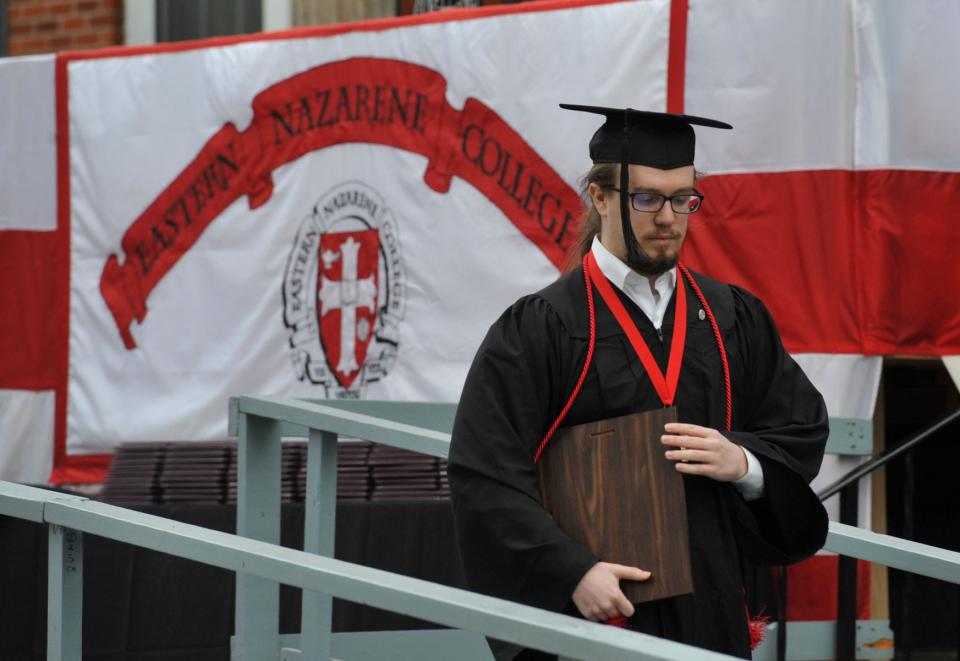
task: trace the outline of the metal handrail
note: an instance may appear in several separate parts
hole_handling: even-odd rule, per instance
[[[347,437],[354,437],[443,458],[448,456],[451,434],[430,428],[376,417],[327,404],[320,404],[315,401],[266,396],[241,396],[230,399],[228,429],[230,436],[240,436],[240,416],[246,414],[282,422],[306,430],[311,429],[320,430]]]
[[[226,569],[359,602],[551,652],[582,659],[725,659],[730,657],[646,635],[600,625],[575,618],[384,571],[279,546],[57,492],[0,481],[0,514],[85,532]],[[831,522],[826,549],[960,584],[960,553],[883,535]]]
[[[905,453],[948,425],[960,419],[960,409],[941,419],[906,441],[886,451],[874,458],[857,466],[835,482],[826,487],[817,494],[821,501],[826,500],[875,470],[885,465],[891,460]]]
[[[866,530],[857,527],[830,521],[828,535],[823,549],[840,554],[960,585],[960,552],[953,551]]]
[[[898,457],[907,453],[936,433],[960,418],[959,409],[932,424],[906,441],[859,465],[817,494],[820,500],[824,501],[838,494],[840,498],[840,524],[855,524],[857,520],[859,480]],[[840,554],[838,570],[837,603],[838,620],[836,658],[840,661],[852,661],[855,656],[857,572],[856,556],[851,554],[847,545],[840,543],[840,548],[834,550]],[[781,594],[786,592],[786,571],[781,571]],[[935,576],[944,580],[959,581],[945,576]]]
[[[640,634],[617,630],[546,611],[357,565],[259,540],[213,531],[64,494],[0,482],[0,513],[51,524],[50,585],[53,591],[69,586],[75,596],[82,584],[67,563],[79,559],[80,548],[62,529],[79,530],[236,571],[238,578],[238,601],[242,587],[250,598],[257,585],[239,581],[241,575],[275,585],[281,583],[305,588],[304,598],[321,593],[359,602],[570,657],[589,659],[635,659],[726,658],[718,654]],[[322,500],[334,494],[337,434],[351,435],[444,457],[449,435],[435,429],[394,422],[315,403],[260,397],[242,397],[231,401],[231,427],[240,434],[240,479],[253,493],[241,493],[237,527],[260,534],[264,531],[253,524],[267,515],[274,501],[279,508],[279,438],[284,422],[307,431],[311,440],[308,456],[308,498]],[[960,584],[960,554],[831,522],[826,549]],[[68,614],[76,614],[77,602],[51,591],[48,648],[55,649],[54,639],[62,633],[79,641],[79,628],[63,630]],[[264,485],[257,480],[261,468],[277,469]],[[322,545],[332,553],[332,524]],[[321,534],[315,529],[304,533],[316,546]],[[238,619],[237,633],[255,621]],[[319,507],[308,499],[307,509]],[[248,518],[239,514],[246,505]],[[264,457],[266,466],[256,465]]]
[[[338,433],[358,437],[446,458],[449,441],[446,425],[434,425],[431,429],[379,419],[362,414],[368,403],[354,402],[346,412],[329,402],[313,402],[265,397],[242,397],[234,400],[231,406],[231,429],[242,436],[240,418],[247,415],[260,419],[260,424],[265,424],[268,418],[287,430],[296,429],[300,434],[311,433],[311,445],[323,445],[313,435],[329,433],[334,441]],[[317,603],[311,604],[309,613],[305,602],[303,623],[323,621],[329,612],[328,605]],[[247,606],[238,601],[238,618],[246,616],[241,613],[248,612],[252,622],[262,620],[273,607]],[[853,649],[853,628],[838,628],[843,648]],[[243,521],[256,522],[255,511],[244,515],[242,506],[238,511],[238,532],[244,529]],[[333,531],[333,515],[328,513],[325,520],[322,515],[307,512],[307,523],[318,518],[326,522],[326,529]],[[261,604],[268,595],[265,591],[253,598],[245,599],[245,604]],[[832,531],[829,543],[841,543],[850,534],[839,535]],[[318,537],[305,532],[305,538],[312,538],[313,548],[318,548]],[[838,601],[846,607],[855,590]],[[325,547],[332,550],[332,535],[325,542]],[[251,475],[250,482],[257,483],[263,478]],[[327,458],[328,465],[335,462],[335,453]],[[848,498],[846,512],[853,503],[854,513],[857,506]],[[251,610],[260,607],[260,615],[254,616]],[[277,428],[273,428],[274,438],[280,433]],[[867,539],[860,539],[857,543],[867,544]],[[384,403],[369,403],[374,408]],[[410,422],[415,417],[407,416],[405,421]],[[246,640],[255,640],[257,636],[248,636]],[[382,415],[391,416],[391,412],[383,411]],[[260,537],[274,542],[272,537]],[[260,629],[261,635],[266,635],[266,630]],[[241,584],[238,578],[238,593]],[[848,563],[846,557],[841,564]]]
[[[571,658],[590,660],[624,660],[677,661],[681,659],[728,660],[733,657],[640,633],[625,630],[418,579],[192,525],[83,498],[0,481],[0,513],[48,525],[88,533],[248,575],[380,608]],[[48,637],[48,648],[59,648],[50,658],[80,658],[79,637],[66,649]],[[51,555],[51,575],[56,575],[55,557]],[[72,553],[78,554],[78,540],[74,538]],[[60,575],[72,573],[60,566]],[[78,623],[76,610],[69,617]],[[77,579],[75,565],[72,578]]]

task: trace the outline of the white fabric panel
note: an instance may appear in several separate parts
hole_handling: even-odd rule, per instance
[[[882,357],[845,354],[793,354],[794,358],[814,385],[819,389],[825,400],[830,417],[869,419],[873,418],[882,370]]]
[[[957,389],[960,390],[960,356],[944,356],[942,358],[943,362]]]
[[[854,0],[856,53],[858,64],[858,99],[856,123],[856,165],[858,169],[894,168],[960,172],[960,133],[957,129],[955,110],[960,103],[960,40],[957,36],[960,25],[960,4],[954,0],[914,0],[910,2],[891,2],[887,0]]]
[[[55,393],[51,391],[29,391],[0,389],[0,480],[40,484],[46,483],[52,468]]]
[[[848,418],[873,419],[883,363],[882,357],[844,354],[793,354],[794,358],[823,396],[830,416]],[[811,486],[816,491],[823,489],[842,477],[870,457],[832,455],[827,453],[824,458],[820,471]],[[858,491],[858,526],[870,528],[871,496],[871,477],[860,479]],[[839,521],[839,497],[835,496],[824,503],[831,520]]]
[[[817,2],[700,0],[690,3],[686,61],[685,112],[715,118],[732,123],[734,131],[698,130],[698,167],[712,173],[787,171],[852,167],[853,150],[853,115],[855,98],[851,3],[830,0]]]
[[[0,230],[9,229],[47,231],[56,230],[56,168],[54,55],[14,58],[0,58]]]
[[[344,181],[360,181],[380,195],[394,217],[406,282],[396,361],[385,378],[368,386],[365,398],[455,401],[470,362],[488,326],[515,298],[549,283],[558,271],[479,190],[455,178],[448,193],[437,194],[422,182],[427,162],[419,155],[375,144],[342,145],[314,152],[273,172],[274,196],[253,212],[242,199],[217,218],[150,295],[145,322],[132,328],[138,348],[126,351],[98,287],[107,254],[118,252],[122,233],[227,121],[244,130],[251,121],[251,99],[264,88],[314,66],[358,56],[389,57],[427,66],[447,78],[447,100],[457,109],[471,96],[493,109],[569,182],[588,168],[586,140],[558,139],[558,135],[590,135],[597,119],[556,109],[558,101],[637,105],[636,98],[664,108],[669,2],[623,3],[409,27],[324,38],[249,43],[196,51],[72,62],[70,69],[72,248],[68,453],[103,453],[122,441],[220,438],[226,434],[227,397],[247,393],[323,398],[324,388],[296,379],[281,297],[285,269],[301,224],[324,194]],[[599,76],[594,62],[610,63]]]

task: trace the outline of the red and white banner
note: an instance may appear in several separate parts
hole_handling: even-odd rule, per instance
[[[283,38],[168,50],[121,51],[61,60],[70,180],[60,188],[70,226],[70,310],[65,457],[105,454],[122,441],[223,437],[227,397],[243,392],[306,397],[360,396],[373,399],[456,400],[471,357],[488,325],[515,298],[552,280],[573,237],[581,202],[571,183],[582,166],[589,129],[580,129],[556,106],[562,89],[589,90],[595,74],[568,45],[628,21],[633,29],[612,34],[593,50],[602,61],[644,62],[644,82],[627,70],[603,83],[621,91],[617,103],[637,94],[659,109],[665,104],[669,2],[566,4],[548,11],[466,14],[463,20],[385,23],[336,34],[292,33]],[[579,133],[583,140],[557,139]]]
[[[694,217],[684,257],[689,266],[750,288],[769,304],[788,347],[826,397],[831,417],[872,418],[883,354],[960,354],[960,271],[954,264],[960,241],[953,219],[960,207],[960,135],[948,110],[957,106],[960,5],[942,0],[732,3],[715,0],[549,0],[502,7],[180,44],[0,61],[0,479],[90,481],[101,478],[112,450],[119,442],[219,438],[226,434],[227,397],[238,394],[455,401],[475,349],[489,324],[514,298],[551,282],[575,233],[580,206],[575,180],[588,169],[587,144],[597,119],[558,109],[560,101],[692,113],[730,121],[736,130],[699,133],[698,166],[704,171],[705,210]],[[791,599],[791,618],[828,620],[832,612],[817,589],[803,602]],[[793,585],[819,585],[834,566],[827,556],[799,566]],[[833,480],[858,460],[827,457],[818,485]],[[861,523],[868,523],[869,490],[861,485]]]
[[[53,465],[56,391],[65,383],[68,271],[63,232],[57,232],[54,55],[10,59],[0,57],[0,479],[45,483]]]
[[[684,258],[691,267],[746,286],[768,302],[788,346],[826,396],[831,416],[871,418],[883,353],[960,354],[960,271],[953,266],[960,239],[952,221],[960,204],[960,136],[947,112],[956,106],[959,6],[948,2],[779,2],[551,0],[542,2],[191,43],[0,61],[0,269],[0,478],[32,481],[97,480],[118,442],[224,437],[228,396],[239,394],[455,401],[474,350],[490,322],[516,297],[551,282],[573,236],[580,207],[575,180],[589,168],[586,145],[597,119],[557,108],[563,101],[699,114],[730,121],[736,130],[698,134],[705,208],[694,220]],[[834,478],[850,461],[830,458],[821,481]]]

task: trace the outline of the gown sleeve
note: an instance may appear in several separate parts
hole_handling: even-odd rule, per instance
[[[733,498],[740,549],[755,564],[790,564],[811,555],[824,546],[828,525],[826,511],[809,485],[819,470],[828,434],[828,416],[822,397],[784,348],[771,316],[761,301],[744,290],[733,287],[737,329],[736,352],[740,365],[730,367],[746,377],[738,388],[734,385],[735,431],[727,432],[730,438],[753,452],[760,461],[764,475],[764,496],[748,503],[738,496]]]
[[[571,354],[571,342],[565,341],[562,323],[546,301],[534,296],[519,300],[491,327],[469,371],[455,418],[449,458],[448,471],[457,536],[467,581],[472,590],[556,611],[564,609],[581,577],[598,561],[588,549],[564,535],[541,504],[537,470],[532,457],[548,423],[549,411],[556,411],[571,368],[581,366],[584,356]]]

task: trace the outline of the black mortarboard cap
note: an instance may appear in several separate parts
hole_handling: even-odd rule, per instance
[[[589,145],[590,158],[595,163],[620,163],[620,211],[622,228],[627,250],[628,263],[635,264],[640,262],[638,255],[639,248],[631,226],[628,198],[629,181],[628,164],[643,165],[665,170],[694,165],[695,135],[692,124],[715,128],[732,129],[731,125],[716,120],[688,115],[571,104],[559,104],[562,109],[603,115],[606,121],[594,134]]]
[[[622,163],[624,146],[626,146],[626,163],[650,166],[662,169],[671,169],[694,164],[695,136],[692,125],[704,126],[713,128],[732,129],[732,125],[716,120],[689,115],[570,104],[559,104],[564,109],[602,115],[606,121],[594,134],[589,143],[589,154],[593,163]]]

